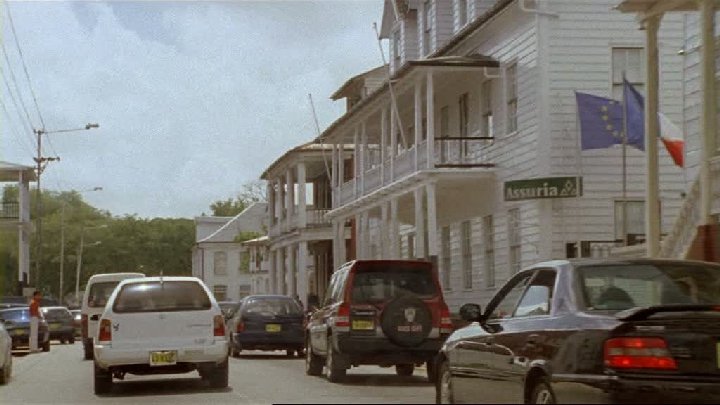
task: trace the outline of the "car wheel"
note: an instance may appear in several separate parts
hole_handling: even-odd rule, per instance
[[[436,404],[450,404],[454,403],[452,391],[451,375],[450,372],[449,365],[447,361],[443,361],[438,370],[438,376],[435,387],[436,387]]]
[[[400,376],[412,376],[414,369],[415,368],[413,364],[399,364],[395,366],[396,370],[396,374]]]
[[[50,341],[49,339],[45,341],[42,347],[42,351],[45,352],[49,352],[50,350]]]
[[[295,353],[295,351],[290,349],[287,349],[286,352],[286,356],[289,357],[293,357]]]
[[[308,345],[305,351],[305,358],[306,374],[312,376],[317,376],[321,375],[323,367],[322,360],[321,358],[313,353],[308,341]]]
[[[430,360],[426,362],[426,371],[428,382],[432,382],[431,383],[435,382],[437,377],[436,373],[436,369],[434,360]]]
[[[326,378],[331,382],[335,383],[340,382],[345,378],[346,374],[346,369],[338,366],[336,357],[338,353],[334,349],[330,341],[328,341],[328,347],[325,366],[326,370]]]
[[[232,353],[232,357],[237,358],[239,358],[240,357],[241,349],[233,349],[235,348],[231,349]]]
[[[74,336],[71,335],[68,339],[69,344],[73,344],[75,343],[75,339]]]
[[[113,383],[112,379],[112,375],[109,370],[105,370],[100,367],[95,362],[94,367],[94,393],[97,395],[102,395],[111,392]]]
[[[61,339],[63,338],[59,339],[59,343],[61,344],[65,344],[65,339]]]
[[[303,357],[304,355],[304,349],[302,348],[298,348],[300,349],[295,350],[295,355],[298,357]]]
[[[228,361],[226,360],[215,367],[210,373],[208,377],[209,383],[212,388],[226,388],[228,385],[228,376],[229,372],[228,365]]]
[[[546,380],[542,379],[536,383],[533,389],[530,403],[537,404],[556,404],[556,399],[551,388],[548,384]]]
[[[86,344],[88,343],[83,342],[84,360],[93,360],[94,358],[93,348],[91,344]]]

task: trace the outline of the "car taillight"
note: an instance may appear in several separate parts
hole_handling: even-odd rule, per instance
[[[102,319],[100,322],[98,336],[98,341],[109,342],[112,340],[112,327],[110,319]]]
[[[214,336],[217,337],[224,337],[225,335],[225,326],[224,319],[222,315],[216,315],[213,319]]]
[[[240,320],[241,321],[238,321],[236,328],[236,332],[239,333],[243,332],[245,328],[244,322]]]
[[[345,327],[350,328],[350,307],[347,303],[342,303],[337,310],[337,314],[335,317],[334,325],[337,327]]]
[[[451,318],[449,309],[445,303],[440,311],[440,334],[450,334],[453,330],[453,326]]]
[[[624,337],[622,338],[612,338],[605,341],[604,350],[604,362],[607,367],[619,369],[649,369],[672,370],[678,369],[676,363],[669,351],[666,342],[663,338],[653,337]]]
[[[88,315],[86,314],[82,314],[81,317],[81,329],[83,338],[88,338]]]

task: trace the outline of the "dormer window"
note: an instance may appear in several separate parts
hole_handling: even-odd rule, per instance
[[[457,13],[457,19],[458,23],[457,30],[460,30],[467,23],[468,15],[468,0],[457,0],[457,7],[456,11]]]
[[[400,67],[401,63],[400,39],[400,34],[399,30],[393,33],[393,50],[394,68],[397,69]]]
[[[423,35],[423,42],[422,51],[423,55],[429,55],[431,48],[431,39],[432,25],[430,19],[431,2],[428,0],[426,0],[423,5],[422,19]]]

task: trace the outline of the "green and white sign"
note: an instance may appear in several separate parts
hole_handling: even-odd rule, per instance
[[[540,178],[523,180],[509,181],[504,183],[504,197],[505,201],[516,201],[536,199],[557,198],[567,198],[578,197],[582,195],[582,177],[549,177],[545,178]]]

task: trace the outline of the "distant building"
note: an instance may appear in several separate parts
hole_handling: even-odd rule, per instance
[[[234,217],[196,217],[196,242],[192,250],[192,275],[202,279],[212,291],[218,301],[229,300],[237,300],[252,293],[252,276],[250,270],[250,254],[247,247],[237,240],[239,236],[253,233],[261,235],[265,233],[263,224],[263,220],[266,214],[267,204],[263,203],[255,203]]]

